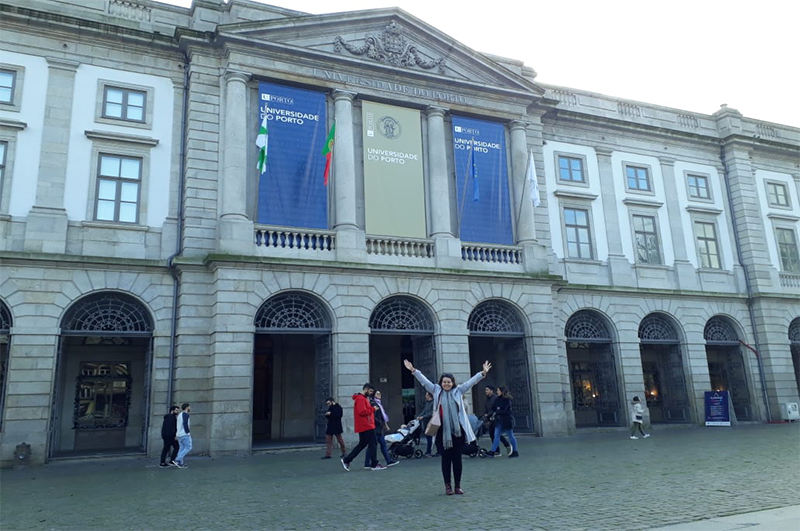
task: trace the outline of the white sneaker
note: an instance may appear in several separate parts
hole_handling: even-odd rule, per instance
[[[629,439],[638,440],[639,437],[638,437],[634,435],[629,437],[631,438]]]
[[[649,438],[650,436],[650,434],[646,434],[642,437],[645,438]]]

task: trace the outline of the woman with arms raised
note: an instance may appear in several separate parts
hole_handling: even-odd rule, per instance
[[[492,366],[488,361],[484,362],[482,371],[478,373],[463,384],[457,386],[454,376],[449,373],[442,374],[438,384],[433,384],[420,371],[415,369],[410,361],[404,360],[405,367],[410,371],[425,389],[433,395],[433,404],[434,417],[439,414],[441,428],[436,432],[436,447],[442,458],[441,463],[446,495],[465,494],[461,488],[462,470],[462,446],[474,441],[475,437],[462,402],[462,398],[470,389],[487,375]],[[455,482],[455,489],[452,488],[451,477],[451,468],[453,478]]]

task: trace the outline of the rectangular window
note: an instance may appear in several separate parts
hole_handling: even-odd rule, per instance
[[[648,216],[634,215],[633,220],[635,239],[636,262],[644,264],[661,264],[661,259],[655,218]]]
[[[592,259],[591,242],[588,211],[578,209],[564,208],[564,218],[568,256],[571,258]]]
[[[565,156],[558,156],[559,168],[559,179],[563,181],[576,182],[585,182],[584,174],[583,161],[581,158],[577,158]]]
[[[109,221],[131,223],[138,223],[138,206],[142,164],[142,159],[138,158],[100,154],[99,161],[96,212],[95,219],[101,221]]]
[[[146,92],[112,87],[106,87],[104,96],[103,107],[103,117],[140,122],[145,122]]]
[[[693,174],[687,174],[687,178],[690,197],[701,199],[710,199],[710,192],[708,182],[708,178],[705,176]]]
[[[648,168],[644,167],[632,166],[625,165],[627,181],[627,187],[632,190],[647,191],[651,191]]]
[[[0,70],[0,103],[13,104],[16,76],[16,72],[7,70]]]
[[[695,231],[697,242],[698,252],[702,268],[720,269],[721,267],[715,224],[707,222],[695,222]]]
[[[788,207],[789,203],[787,188],[784,184],[771,182],[767,182],[767,192],[769,204],[773,206]]]
[[[791,229],[781,228],[776,229],[777,235],[780,257],[783,270],[789,272],[800,272],[800,253],[799,255],[795,231]]]

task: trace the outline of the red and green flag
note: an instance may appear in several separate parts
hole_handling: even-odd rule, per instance
[[[326,156],[326,163],[324,173],[324,185],[327,186],[329,178],[331,163],[333,155],[334,142],[335,132],[335,120],[330,130],[327,138],[325,144],[322,154]]]

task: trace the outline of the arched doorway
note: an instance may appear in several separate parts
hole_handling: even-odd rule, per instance
[[[11,338],[10,333],[12,325],[12,318],[11,313],[8,307],[4,302],[0,300],[0,428],[2,426],[4,415],[4,409],[6,389],[6,385],[9,363],[9,354]]]
[[[499,300],[486,300],[477,305],[471,313],[468,320],[471,375],[480,372],[484,360],[488,360],[494,365],[489,377],[484,383],[473,388],[473,408],[478,416],[483,412],[486,396],[484,390],[486,384],[506,385],[514,398],[512,407],[516,422],[516,431],[530,432],[534,429],[531,402],[531,391],[524,325],[519,313],[509,303]]]
[[[436,366],[435,329],[433,317],[425,305],[417,299],[407,296],[393,296],[380,302],[373,311],[369,321],[370,331],[369,357],[370,380],[383,394],[382,402],[390,418],[390,425],[394,428],[399,427],[399,419],[406,423],[414,418],[419,405],[424,403],[424,391],[411,374],[403,368],[402,359],[408,359],[431,380],[438,377]]]
[[[291,442],[308,442],[324,440],[325,428],[325,399],[332,394],[332,319],[326,307],[315,297],[302,292],[283,292],[272,297],[262,304],[255,317],[253,400],[253,419],[252,434],[254,447],[268,445],[274,441]]]
[[[753,414],[746,370],[740,346],[739,337],[733,325],[725,316],[713,316],[705,325],[704,333],[711,389],[715,391],[729,391],[736,416],[738,420],[753,420]]]
[[[642,320],[639,327],[640,349],[646,401],[652,423],[673,422],[688,422],[690,418],[690,408],[679,336],[676,328],[667,316],[657,313],[651,313]]]
[[[56,375],[56,388],[51,426],[50,457],[101,453],[142,452],[146,449],[146,434],[149,409],[153,322],[146,307],[131,295],[115,292],[98,292],[86,296],[74,303],[62,317]]]
[[[603,317],[591,310],[580,310],[571,316],[565,327],[565,334],[567,345],[567,356],[570,372],[576,427],[617,426],[622,422],[616,366],[614,356],[611,332]]]
[[[798,391],[800,394],[800,316],[792,321],[789,327],[788,334],[793,364]]]

